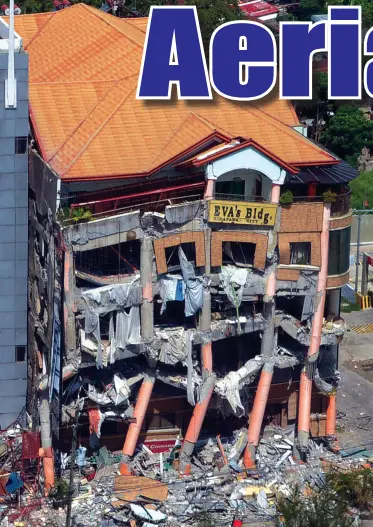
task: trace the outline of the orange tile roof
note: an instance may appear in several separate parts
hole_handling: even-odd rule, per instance
[[[30,57],[29,87],[31,120],[42,155],[54,170],[65,180],[100,179],[150,174],[172,162],[180,161],[185,154],[193,155],[196,145],[201,145],[215,134],[227,141],[238,136],[254,141],[289,165],[334,163],[335,159],[328,153],[302,136],[291,128],[299,123],[291,103],[279,100],[276,96],[252,103],[236,103],[217,96],[211,101],[138,101],[135,97],[146,29],[146,19],[120,19],[83,4],[77,4],[73,7],[52,13],[15,16],[16,31],[24,38],[24,45]]]

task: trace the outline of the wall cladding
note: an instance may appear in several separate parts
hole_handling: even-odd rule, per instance
[[[28,55],[24,53],[15,53],[15,76],[17,80],[17,109],[6,109],[4,101],[4,80],[7,76],[8,62],[8,54],[3,52],[0,56],[0,79],[1,83],[0,100],[0,263],[0,383],[15,384],[11,390],[5,390],[5,384],[1,392],[0,419],[0,428],[4,428],[12,424],[26,403],[27,369],[27,361],[16,362],[16,346],[27,346],[27,286],[28,264],[28,158],[27,151],[16,153],[16,137],[26,138],[29,132],[28,113]],[[17,148],[21,144],[17,140]]]
[[[326,288],[329,289],[338,288],[343,286],[344,285],[349,283],[349,271],[343,275],[337,276],[328,277],[327,281],[327,285]]]
[[[159,239],[154,241],[154,250],[158,274],[167,273],[167,264],[165,252],[165,249],[169,247],[178,246],[184,243],[195,243],[196,251],[196,266],[199,267],[205,266],[205,241],[203,232],[185,232],[173,235]]]
[[[283,233],[318,232],[322,232],[323,214],[324,203],[294,203],[290,206],[281,208],[281,217],[280,232]]]
[[[300,271],[296,269],[278,269],[277,274],[277,280],[284,281],[298,281],[299,277]]]
[[[216,231],[212,233],[211,246],[211,265],[214,267],[218,267],[222,265],[222,243],[228,241],[232,242],[251,243],[256,244],[254,263],[254,267],[260,269],[264,269],[266,261],[268,242],[268,236],[263,234],[259,234],[251,232],[239,231],[232,231],[216,232]]]
[[[330,221],[330,230],[334,230],[341,229],[348,227],[352,225],[352,211],[350,212],[348,216],[346,216],[342,218],[331,218]]]

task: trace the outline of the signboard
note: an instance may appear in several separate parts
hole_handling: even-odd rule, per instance
[[[176,443],[176,439],[165,439],[163,440],[148,440],[144,442],[145,446],[151,450],[154,454],[164,453],[170,451],[174,447]]]
[[[225,201],[221,201],[211,200],[209,203],[209,222],[225,223],[245,225],[271,226],[275,225],[277,210],[277,204],[249,202]]]

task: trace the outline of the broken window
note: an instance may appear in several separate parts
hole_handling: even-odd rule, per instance
[[[140,250],[141,244],[140,240],[135,240],[88,251],[77,252],[75,258],[76,275],[81,279],[98,285],[107,285],[113,282],[118,281],[118,277],[136,274],[140,269]]]
[[[167,268],[168,266],[168,271],[178,270],[180,269],[180,265],[178,253],[179,246],[172,246],[165,249]],[[196,264],[196,251],[195,242],[189,243],[182,243],[181,246],[183,250],[188,261],[192,261],[195,266]]]
[[[158,430],[173,429],[176,427],[175,424],[176,419],[174,413],[164,413],[160,414],[147,415],[145,418],[145,427],[147,431],[152,430]]]
[[[311,242],[298,242],[296,243],[290,243],[290,264],[299,265],[311,265]]]
[[[15,351],[15,361],[18,363],[26,362],[26,346],[16,346]]]
[[[252,243],[236,242],[224,242],[222,247],[223,253],[223,264],[234,264],[238,266],[253,266],[255,254],[256,244]]]

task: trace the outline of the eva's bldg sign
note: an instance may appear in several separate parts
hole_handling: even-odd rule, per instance
[[[222,223],[229,223],[247,225],[274,226],[276,221],[277,205],[264,203],[255,203],[228,201],[221,201],[211,200],[209,203],[209,222]]]

